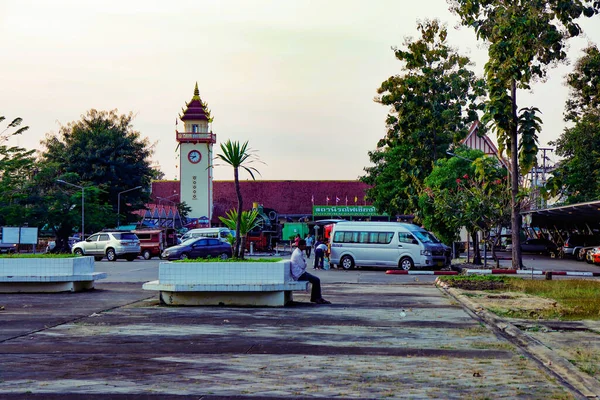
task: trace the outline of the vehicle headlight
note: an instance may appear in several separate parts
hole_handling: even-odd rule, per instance
[[[421,255],[427,256],[431,256],[432,254],[430,250],[421,250]]]

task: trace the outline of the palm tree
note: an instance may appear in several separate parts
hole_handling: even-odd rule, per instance
[[[258,214],[259,216],[258,210],[254,209],[249,211],[242,211],[241,224],[239,224],[239,232],[240,234],[235,237],[240,237],[241,249],[241,253],[239,258],[243,259],[244,255],[245,245],[247,240],[247,236],[250,231],[259,225]],[[229,229],[238,231],[238,226],[237,221],[239,220],[237,210],[233,209],[226,213],[226,217],[218,217]]]
[[[222,153],[215,155],[219,159],[234,168],[234,180],[238,203],[237,212],[235,247],[233,254],[234,258],[239,258],[242,253],[240,250],[241,239],[240,230],[242,215],[243,201],[240,189],[239,180],[239,169],[241,168],[249,173],[253,180],[255,180],[254,172],[260,174],[257,169],[249,165],[258,160],[253,150],[248,147],[248,140],[242,144],[237,141],[228,140],[220,145]]]

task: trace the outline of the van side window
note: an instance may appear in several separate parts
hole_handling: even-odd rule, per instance
[[[359,232],[358,239],[358,243],[368,243],[369,241],[369,233],[367,232]]]
[[[415,240],[414,236],[412,234],[408,233],[400,233],[402,232],[398,233],[399,237],[399,242],[402,243],[413,243],[413,240]]]

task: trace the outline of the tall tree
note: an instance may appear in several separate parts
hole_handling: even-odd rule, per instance
[[[447,44],[447,28],[435,20],[417,24],[421,37],[415,40],[406,39],[405,49],[393,48],[396,58],[402,62],[402,73],[391,77],[382,83],[375,101],[391,108],[386,121],[387,135],[377,143],[377,149],[368,154],[374,166],[365,168],[366,174],[360,179],[371,186],[367,194],[379,211],[384,211],[392,215],[415,212],[422,184],[431,171],[435,160],[448,157],[446,152],[451,144],[455,144],[465,137],[470,123],[477,119],[477,111],[483,108],[480,100],[485,94],[485,84],[468,69],[471,63],[468,58],[460,55]]]
[[[234,258],[243,258],[243,249],[241,245],[242,240],[241,235],[243,200],[241,193],[239,182],[239,170],[240,168],[249,173],[253,180],[255,180],[254,172],[260,174],[255,167],[249,165],[258,160],[256,154],[248,145],[248,140],[242,144],[237,141],[228,140],[220,145],[222,153],[217,154],[217,158],[234,168],[234,180],[238,204],[237,210],[236,233],[235,241]]]
[[[486,123],[491,122],[497,134],[500,152],[506,151],[511,160],[511,219],[514,267],[521,268],[520,230],[521,226],[519,195],[519,173],[527,172],[534,164],[537,154],[536,134],[539,129],[540,120],[535,114],[536,109],[530,108],[524,109],[518,116],[517,99],[517,89],[529,89],[533,79],[545,79],[548,67],[566,59],[565,47],[567,39],[581,34],[581,29],[576,20],[583,15],[589,18],[599,12],[600,4],[599,0],[516,0],[512,1],[498,0],[449,0],[451,10],[460,16],[463,25],[472,27],[479,38],[487,42],[489,59],[485,66],[485,75],[491,97],[486,106],[486,112],[482,121]],[[519,122],[528,126],[520,130]],[[519,142],[518,132],[522,132],[520,144]]]
[[[18,146],[12,146],[5,144],[13,137],[22,134],[30,128],[27,126],[22,126],[22,118],[16,118],[6,124],[4,128],[0,130],[0,225],[20,225],[29,221],[31,211],[29,207],[31,194],[28,183],[34,173],[34,164],[35,160],[34,155],[35,150],[27,150]],[[7,120],[5,117],[0,115],[0,124]]]
[[[551,144],[556,146],[556,153],[563,158],[548,181],[547,187],[553,195],[560,195],[566,204],[570,204],[595,200],[600,197],[600,52],[596,46],[590,46],[584,50],[584,54],[575,65],[574,71],[567,76],[567,84],[570,89],[570,95],[565,107],[565,121],[571,123],[556,141]]]
[[[567,100],[565,110],[565,121],[569,122],[577,122],[588,113],[600,110],[600,51],[595,44],[584,49],[584,54],[575,64],[574,71],[567,76],[567,84],[570,88],[570,98]]]
[[[41,156],[41,163],[46,166],[51,165],[57,175],[74,174],[73,182],[81,186],[92,186],[100,189],[98,200],[101,204],[112,207],[113,217],[105,222],[105,226],[112,226],[116,220],[114,216],[119,208],[117,202],[119,193],[138,186],[149,187],[151,179],[157,173],[152,167],[149,159],[154,150],[147,139],[142,139],[140,133],[132,128],[133,114],[119,115],[117,110],[107,111],[97,111],[92,109],[76,121],[60,127],[58,135],[48,134],[42,142],[45,148]],[[121,213],[127,216],[133,210],[143,208],[150,196],[149,192],[142,189],[129,191],[121,195]]]

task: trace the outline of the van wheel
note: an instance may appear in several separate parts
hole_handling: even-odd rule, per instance
[[[114,250],[115,249],[109,248],[106,252],[106,254],[108,261],[113,261],[113,262],[117,260],[116,254]]]
[[[578,250],[576,254],[576,260],[579,261],[583,261],[585,256],[585,252],[582,250]]]
[[[227,253],[224,253],[220,254],[219,258],[223,260],[225,260],[229,258],[229,255]]]
[[[78,256],[83,256],[83,251],[80,249],[78,248],[74,250],[74,254]]]
[[[149,250],[144,250],[144,253],[143,251],[142,255],[145,260],[147,260],[151,259],[152,256]]]
[[[348,270],[353,268],[355,264],[353,258],[350,256],[346,255],[342,257],[340,261],[340,264],[343,269]]]
[[[399,264],[399,268],[400,268],[407,271],[414,267],[414,264],[411,258],[409,257],[404,257],[400,260]]]

